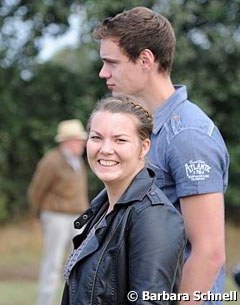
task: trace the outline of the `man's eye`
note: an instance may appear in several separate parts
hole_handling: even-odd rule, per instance
[[[107,65],[114,65],[118,63],[115,61],[105,61],[103,62]]]

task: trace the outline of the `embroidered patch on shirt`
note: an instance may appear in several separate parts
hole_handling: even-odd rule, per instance
[[[194,161],[190,160],[189,162],[185,164],[185,168],[187,177],[192,181],[202,181],[209,178],[209,174],[211,169],[211,167],[201,160]]]

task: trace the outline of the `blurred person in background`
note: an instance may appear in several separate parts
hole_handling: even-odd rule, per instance
[[[88,187],[86,170],[82,156],[84,152],[87,135],[81,122],[76,119],[61,121],[58,126],[57,134],[54,140],[59,144],[56,148],[47,153],[38,163],[28,190],[28,196],[33,208],[34,214],[40,222],[41,226],[43,242],[43,249],[39,275],[39,280],[38,295],[36,305],[53,305],[55,300],[56,292],[59,283],[66,251],[69,250],[72,237],[76,234],[73,224],[74,220],[89,207],[88,196]]]

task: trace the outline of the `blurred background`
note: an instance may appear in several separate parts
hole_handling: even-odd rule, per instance
[[[124,0],[118,1],[100,0],[40,0],[36,1],[20,0],[2,0],[0,8],[0,258],[0,305],[26,305],[33,304],[41,245],[40,229],[33,222],[26,196],[26,191],[37,162],[44,153],[54,146],[53,140],[58,121],[78,117],[85,125],[95,101],[107,93],[104,82],[97,77],[101,66],[98,53],[98,43],[92,40],[91,32],[99,20],[135,6],[146,6],[168,17],[175,30],[177,39],[176,55],[172,75],[173,82],[186,84],[190,94],[190,100],[201,106],[216,123],[222,133],[228,147],[231,159],[229,187],[226,196],[227,290],[237,290],[231,278],[232,269],[240,260],[240,129],[238,125],[240,121],[240,0]],[[102,186],[89,169],[89,194],[92,199]]]

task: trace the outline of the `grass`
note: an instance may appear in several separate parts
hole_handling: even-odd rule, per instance
[[[8,280],[20,278],[23,279],[35,279],[37,275],[41,249],[41,237],[40,226],[31,219],[27,219],[17,223],[5,225],[0,227],[0,257],[2,258],[0,261],[0,280]]]
[[[0,301],[0,305],[11,305],[15,304],[20,305],[33,305],[36,299],[38,269],[41,250],[41,234],[39,224],[34,222],[31,218],[14,224],[10,224],[0,227]],[[226,224],[226,250],[227,254],[226,273],[227,274],[225,291],[237,290],[237,288],[231,277],[232,270],[235,265],[240,262],[240,228],[228,223]],[[58,297],[56,301],[56,305],[59,305],[62,292],[62,287],[59,287]],[[237,305],[238,302],[224,302],[223,305]],[[240,300],[240,291],[238,291],[239,298]]]
[[[11,305],[15,304],[22,305],[33,305],[35,300],[36,292],[36,284],[35,282],[23,281],[3,281],[5,282],[0,282],[0,293],[1,297],[0,302],[1,305]]]
[[[37,282],[35,281],[24,281],[18,280],[16,281],[13,280],[9,281],[1,281],[0,284],[0,305],[11,305],[15,304],[20,305],[32,305],[36,302]],[[61,286],[58,291],[56,301],[56,305],[59,305],[61,301],[62,291],[63,291]]]

